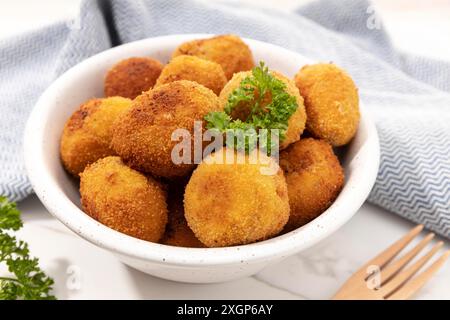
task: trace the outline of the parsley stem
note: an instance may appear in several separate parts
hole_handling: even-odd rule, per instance
[[[7,277],[0,277],[0,281],[12,281],[18,283],[20,283],[20,281],[16,279]]]

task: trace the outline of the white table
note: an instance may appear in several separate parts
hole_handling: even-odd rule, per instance
[[[19,205],[24,214],[25,225],[19,236],[29,242],[33,254],[40,258],[41,266],[56,279],[55,293],[60,299],[100,299],[104,298],[121,299],[215,299],[327,299],[333,294],[349,275],[367,260],[405,233],[413,226],[410,222],[366,203],[347,224],[330,237],[308,250],[269,267],[256,276],[221,284],[201,285],[183,284],[154,278],[123,265],[111,254],[77,237],[49,214],[36,197],[32,196]],[[402,49],[437,58],[450,59],[450,46],[448,42],[450,34],[450,1],[435,1],[432,8],[424,1],[398,0],[393,4],[387,0],[377,0],[376,5],[382,14],[389,32],[393,35],[394,43]],[[41,0],[37,2],[32,0],[0,1],[0,38],[12,35],[76,13],[78,0]],[[427,284],[416,298],[421,299],[450,299],[450,264],[447,264],[431,282]],[[273,0],[265,2],[265,6],[276,6],[288,10],[307,0]],[[445,247],[450,249],[450,242],[445,240]],[[245,0],[257,4],[257,0]]]

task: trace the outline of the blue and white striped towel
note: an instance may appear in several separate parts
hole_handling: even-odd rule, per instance
[[[22,156],[22,137],[25,121],[37,98],[53,80],[70,67],[90,56],[118,44],[154,36],[179,33],[232,33],[273,43],[301,53],[315,60],[334,61],[349,71],[360,89],[361,98],[376,119],[381,142],[381,166],[376,184],[368,201],[416,222],[423,223],[429,228],[450,239],[450,64],[399,53],[393,47],[370,3],[366,1],[316,1],[292,13],[258,10],[232,4],[221,4],[190,0],[98,0],[86,1],[82,5],[79,16],[74,21],[62,22],[30,34],[0,42],[0,193],[16,201],[25,198],[32,190],[26,176]]]

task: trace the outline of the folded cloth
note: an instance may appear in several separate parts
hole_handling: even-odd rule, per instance
[[[346,69],[356,81],[363,103],[375,118],[381,142],[381,165],[376,183],[370,196],[369,201],[450,238],[450,64],[401,53],[393,48],[380,20],[368,1],[316,1],[291,13],[252,8],[232,3],[223,3],[189,0],[104,0],[87,1],[82,3],[79,15],[73,20],[55,24],[38,31],[0,42],[0,151],[0,193],[14,200],[21,200],[32,192],[24,167],[22,156],[22,136],[27,116],[38,98],[48,85],[67,69],[91,55],[119,44],[155,36],[182,33],[231,33],[273,43],[298,52],[314,60],[334,62]]]

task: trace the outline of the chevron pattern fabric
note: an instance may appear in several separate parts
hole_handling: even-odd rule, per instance
[[[381,165],[377,181],[370,196],[369,201],[415,222],[420,223],[450,239],[450,64],[440,61],[435,61],[401,53],[394,49],[370,3],[362,0],[316,1],[291,13],[286,13],[197,0],[85,0],[82,5],[79,16],[73,21],[62,22],[21,37],[0,42],[0,193],[14,200],[21,200],[32,192],[26,176],[22,158],[22,135],[27,117],[35,102],[48,85],[67,69],[86,58],[115,45],[154,36],[181,33],[233,33],[283,46],[318,61],[332,61],[348,70],[358,85],[363,105],[376,121],[381,143]]]
[[[376,183],[369,198],[370,201],[415,222],[424,224],[430,229],[442,235],[450,237],[450,126],[449,117],[443,116],[440,120],[438,113],[433,120],[424,115],[422,119],[409,119],[405,116],[405,123],[401,123],[397,119],[393,120],[386,119],[383,126],[378,127],[382,152],[380,169]],[[428,131],[423,132],[424,125]]]

